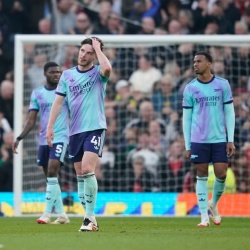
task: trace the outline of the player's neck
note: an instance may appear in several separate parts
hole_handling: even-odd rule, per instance
[[[81,71],[87,71],[94,66],[92,65],[94,64],[90,64],[85,66],[79,65],[78,64],[78,69]]]
[[[208,73],[205,73],[201,75],[201,74],[197,76],[198,79],[203,82],[209,82],[213,77],[213,73],[212,75],[209,71]]]
[[[56,89],[57,88],[57,84],[51,84],[47,82],[45,85],[46,88],[49,89]]]

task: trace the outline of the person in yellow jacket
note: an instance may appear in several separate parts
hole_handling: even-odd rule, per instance
[[[227,174],[225,186],[224,193],[233,194],[231,193],[236,193],[236,179],[235,175],[233,171],[230,167],[228,167],[227,172]],[[215,177],[213,164],[210,163],[209,166],[208,173],[209,171],[208,178],[208,183],[207,181],[208,188],[208,192],[211,193],[213,189],[213,184],[215,180]]]

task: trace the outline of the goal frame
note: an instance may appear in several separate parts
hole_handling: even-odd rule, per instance
[[[105,42],[105,47],[108,47],[119,44],[123,47],[131,47],[142,44],[148,46],[154,45],[190,43],[212,45],[229,46],[250,45],[250,35],[175,35],[156,35],[152,36],[144,35],[96,35]],[[84,35],[15,35],[14,60],[14,80],[15,84],[14,97],[14,134],[15,138],[21,133],[23,124],[23,100],[24,74],[23,70],[24,56],[23,47],[25,43],[32,43],[41,44],[45,43],[56,44],[61,42],[62,40],[64,45],[74,44],[79,45],[82,40],[88,36]],[[14,212],[14,216],[21,216],[22,190],[23,180],[22,182],[23,174],[23,159],[22,155],[23,149],[23,144],[21,140],[19,147],[19,154],[14,154],[13,192]]]

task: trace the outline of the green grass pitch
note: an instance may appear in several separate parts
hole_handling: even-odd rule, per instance
[[[36,224],[36,218],[32,217],[14,218],[6,218],[0,217],[0,250],[88,250],[86,249],[97,250],[166,250],[207,250],[220,250],[224,249],[229,250],[250,250],[250,218],[223,218],[221,226],[216,226],[212,224],[207,228],[199,228],[196,226],[200,219],[198,217],[192,218],[186,218],[152,217],[148,218],[132,217],[97,217],[100,228],[100,232],[78,232],[82,221],[82,218],[71,218],[71,223],[67,225],[40,225]]]

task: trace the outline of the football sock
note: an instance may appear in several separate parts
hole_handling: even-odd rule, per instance
[[[213,204],[217,204],[218,201],[223,193],[225,186],[225,179],[220,179],[216,178],[214,182],[212,196],[212,200]]]
[[[94,172],[90,172],[92,173],[85,174],[83,175],[84,181],[84,186],[86,205],[86,216],[93,216],[96,203],[97,192],[98,188],[96,177]]]
[[[199,209],[201,214],[206,213],[207,213],[208,201],[208,196],[207,179],[209,178],[205,177],[198,177],[197,175],[196,192],[198,203]]]
[[[83,175],[77,175],[77,179],[78,191],[78,195],[80,202],[82,205],[84,209],[85,212],[86,210],[86,204],[85,200],[84,187],[84,179]]]
[[[57,190],[58,180],[56,177],[49,177],[47,178],[46,193],[45,210],[47,213],[51,213],[52,211],[53,206],[54,206],[57,194]]]
[[[59,183],[56,186],[56,195],[55,199],[56,199],[54,206],[55,204],[55,209],[57,213],[61,214],[65,214],[62,200],[61,191]]]

